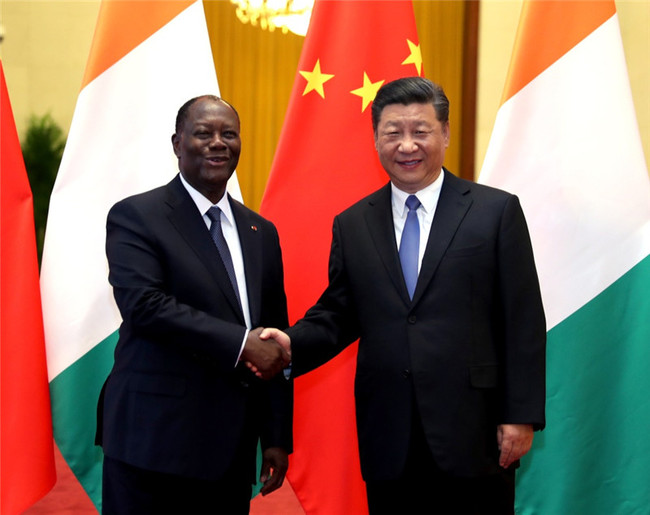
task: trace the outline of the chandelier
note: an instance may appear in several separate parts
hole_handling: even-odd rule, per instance
[[[244,23],[249,23],[254,26],[258,26],[265,30],[274,31],[277,27],[285,34],[289,31],[302,36],[306,36],[314,0],[230,0],[237,6],[236,13],[239,20]]]

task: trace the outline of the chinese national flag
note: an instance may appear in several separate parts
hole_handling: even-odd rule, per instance
[[[51,417],[39,283],[32,196],[7,91],[3,69],[0,61],[0,318],[0,446],[1,450],[0,513],[10,515],[22,513],[50,490],[55,483],[55,475]]]
[[[422,74],[422,61],[411,1],[315,1],[309,30],[304,44],[285,122],[260,211],[275,223],[279,231],[283,250],[290,318],[294,323],[315,303],[327,284],[327,269],[333,217],[356,201],[385,184],[388,179],[376,155],[370,114],[372,100],[381,85],[397,78]],[[353,390],[357,348],[355,344],[320,368],[295,381],[294,452],[291,457],[288,478],[307,514],[367,513],[365,486],[361,478],[358,455]]]

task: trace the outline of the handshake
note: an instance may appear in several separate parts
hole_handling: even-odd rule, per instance
[[[246,366],[257,376],[266,380],[270,379],[287,367],[291,361],[291,344],[289,336],[282,331],[272,328],[262,328],[260,327],[250,331],[246,340],[241,356],[241,360],[245,362]]]

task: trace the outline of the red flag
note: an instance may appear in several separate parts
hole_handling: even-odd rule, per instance
[[[0,60],[0,380],[0,451],[0,513],[10,515],[21,513],[47,493],[53,486],[56,478],[54,464],[52,428],[39,283],[32,198],[7,91],[2,64]]]
[[[286,285],[292,323],[300,318],[315,302],[327,284],[327,269],[333,216],[389,181],[375,153],[370,111],[372,101],[381,84],[401,77],[421,75],[421,55],[411,1],[315,1],[309,29],[304,44],[285,122],[261,208],[262,213],[276,223],[279,230],[285,263]],[[353,390],[356,355],[356,343],[327,364],[295,382],[294,447],[288,477],[306,513],[342,514],[367,512],[365,486],[361,478],[358,455]]]

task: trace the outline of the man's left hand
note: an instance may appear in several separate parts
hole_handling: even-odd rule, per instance
[[[260,492],[264,496],[279,488],[283,483],[288,467],[288,453],[279,447],[270,447],[263,452],[263,460],[260,477],[260,481],[264,484]]]
[[[525,455],[531,449],[533,438],[533,427],[529,424],[502,424],[497,427],[497,441],[500,452],[499,463],[501,467],[507,468],[513,463]]]

